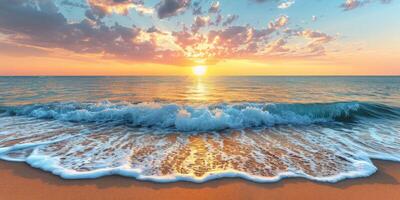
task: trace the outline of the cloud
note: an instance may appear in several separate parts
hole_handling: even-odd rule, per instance
[[[16,44],[4,42],[0,42],[0,54],[3,55],[7,55],[20,57],[41,56],[45,56],[49,54],[49,52],[45,50],[38,48],[27,46]]]
[[[351,0],[347,0],[340,6],[345,10],[351,10],[359,7],[367,2],[367,1]]]
[[[210,25],[210,20],[212,19],[208,16],[196,16],[194,20],[194,22],[192,26],[192,31],[196,32],[202,27],[204,27]]]
[[[308,29],[297,32],[296,34],[299,36],[309,40],[310,41],[306,46],[307,50],[308,48],[309,55],[316,56],[320,56],[325,55],[325,49],[324,45],[328,43],[333,40],[335,38],[325,33]]]
[[[157,14],[160,19],[178,15],[180,13],[184,12],[191,2],[190,0],[161,0],[156,6]]]
[[[91,14],[101,18],[112,13],[118,13],[116,14],[126,15],[129,13],[130,9],[132,9],[136,10],[139,14],[152,14],[154,9],[145,7],[144,4],[143,0],[87,0],[87,4],[88,3],[92,13]]]
[[[231,24],[240,17],[237,15],[228,15],[228,16],[224,22],[222,24],[223,26],[227,26]]]
[[[252,43],[254,34],[253,36],[254,29],[248,26],[234,26],[218,31],[210,31],[207,37],[208,41],[215,47],[213,52],[217,57],[222,58],[239,57],[246,53],[246,51]]]
[[[292,6],[295,2],[294,0],[289,0],[284,2],[283,2],[278,5],[278,8],[282,9],[286,9]]]
[[[215,20],[213,24],[217,26],[221,24],[219,23],[221,23],[223,18],[221,14],[218,14],[215,18]]]
[[[284,47],[287,43],[287,41],[285,39],[281,38],[277,40],[268,45],[269,49],[269,53],[275,53],[288,52],[289,50],[289,49]]]
[[[200,6],[200,2],[194,2],[192,8],[192,14],[195,15],[199,15],[203,14],[202,7]]]
[[[134,62],[143,62],[184,65],[192,63],[197,59],[205,60],[209,62],[216,62],[223,59],[242,58],[266,59],[272,56],[288,57],[295,56],[315,56],[324,55],[327,51],[325,47],[334,38],[323,32],[303,28],[289,29],[289,16],[285,15],[279,16],[262,26],[242,25],[233,22],[239,19],[239,15],[223,15],[220,11],[220,5],[214,6],[216,14],[204,15],[195,15],[193,23],[176,30],[160,29],[160,25],[152,25],[145,27],[129,26],[111,22],[105,16],[115,13],[125,15],[129,13],[133,5],[138,6],[144,6],[143,1],[121,0],[110,0],[106,1],[88,0],[86,15],[82,20],[68,20],[61,12],[53,1],[47,0],[32,0],[28,1],[0,0],[0,36],[4,35],[8,44],[15,46],[2,45],[3,48],[13,50],[27,47],[26,53],[46,53],[52,50],[62,49],[72,53],[83,54],[89,54],[117,60],[126,60]],[[157,15],[161,18],[165,18],[179,14],[188,8],[200,7],[200,4],[193,3],[192,7],[189,0],[162,0],[156,7]],[[305,46],[298,46],[301,42]],[[0,42],[5,42],[2,38]]]
[[[289,17],[285,15],[282,15],[276,19],[274,20],[276,21],[273,21],[269,22],[268,27],[271,30],[276,30],[286,25],[289,21]]]
[[[250,26],[229,26],[219,30],[211,30],[206,33],[201,33],[190,31],[187,29],[177,32],[173,32],[176,39],[176,43],[183,48],[185,56],[195,59],[200,59],[215,62],[222,59],[237,58],[244,58],[253,57],[259,50],[264,48],[268,41],[268,35],[272,33],[267,27],[263,29],[256,29]]]
[[[213,2],[210,7],[208,11],[210,13],[215,13],[219,12],[220,8],[220,2],[218,1],[214,2]]]
[[[302,31],[301,30],[300,35],[305,37],[308,38],[315,39],[330,40],[331,38],[332,37],[324,33],[318,31],[314,31],[309,29],[306,30]]]
[[[87,7],[88,6],[82,3],[76,2],[69,0],[62,0],[60,4],[62,5],[74,7],[86,9]]]
[[[314,22],[318,20],[318,17],[314,15],[311,17],[312,22],[313,21]]]
[[[363,6],[369,3],[377,1],[381,3],[386,4],[391,3],[392,0],[345,0],[345,1],[341,6],[345,12],[346,11],[347,11],[355,9]]]
[[[148,32],[136,27],[126,27],[116,24],[110,26],[100,23],[94,23],[89,20],[85,20],[75,23],[69,23],[62,14],[58,12],[57,8],[52,1],[44,1],[17,2],[9,0],[0,2],[0,29],[1,33],[6,35],[8,40],[16,44],[33,46],[43,48],[56,48],[65,49],[77,53],[96,54],[111,58],[120,59],[126,59],[136,61],[157,62],[161,62],[165,63],[182,61],[183,58],[179,52],[169,49],[160,50],[154,37],[158,32]]]

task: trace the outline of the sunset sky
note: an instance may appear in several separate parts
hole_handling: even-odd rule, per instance
[[[400,0],[222,0],[216,1],[202,0],[5,0],[0,0],[0,75],[189,75],[194,67],[200,65],[208,67],[208,75],[400,75]]]

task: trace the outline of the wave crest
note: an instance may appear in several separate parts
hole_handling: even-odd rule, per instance
[[[399,109],[383,105],[355,102],[320,103],[308,104],[277,104],[255,103],[227,104],[220,104],[197,106],[179,105],[175,104],[145,103],[132,104],[128,103],[113,103],[106,101],[98,103],[85,103],[69,102],[27,105],[16,107],[9,107],[5,108],[7,115],[21,115],[44,119],[53,119],[57,120],[81,123],[100,123],[113,122],[119,124],[125,124],[129,126],[140,127],[167,128],[185,132],[198,131],[216,131],[226,129],[236,129],[280,125],[304,125],[316,123],[335,122],[350,122],[355,121],[360,118],[371,117],[400,117]]]

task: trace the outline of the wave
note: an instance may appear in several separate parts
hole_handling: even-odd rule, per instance
[[[270,127],[276,125],[302,125],[331,122],[354,122],[361,119],[370,118],[399,118],[400,114],[400,108],[385,105],[359,102],[312,103],[310,104],[278,104],[256,103],[224,104],[218,104],[194,106],[171,104],[153,103],[155,102],[134,104],[128,103],[112,103],[108,101],[97,103],[60,102],[9,107],[3,107],[0,109],[4,115],[16,115],[27,116],[42,119],[52,119],[71,122],[82,123],[104,123],[111,122],[136,127],[141,127],[171,129],[184,132],[201,131],[217,131],[227,129],[239,129],[257,127]]]
[[[153,103],[113,103],[106,101],[98,103],[61,102],[16,106],[0,107],[0,159],[23,162],[67,179],[96,178],[113,174],[131,177],[142,180],[161,182],[185,181],[204,182],[213,179],[228,177],[239,177],[257,182],[275,182],[286,177],[300,177],[323,182],[336,182],[347,178],[364,177],[373,174],[377,169],[370,159],[390,160],[400,162],[400,120],[399,108],[387,105],[363,102],[345,102],[298,104],[239,103],[235,104],[186,105]],[[168,129],[177,131],[163,131]]]

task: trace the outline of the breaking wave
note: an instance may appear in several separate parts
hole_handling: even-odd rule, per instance
[[[239,177],[257,182],[274,182],[286,177],[301,177],[317,181],[336,182],[343,179],[369,176],[377,170],[370,159],[400,161],[400,109],[389,105],[360,102],[345,102],[298,104],[285,104],[249,103],[204,105],[200,106],[156,103],[112,103],[107,101],[98,103],[65,102],[16,106],[5,106],[0,108],[0,159],[23,162],[68,179],[95,178],[115,174],[143,180],[162,182],[184,181],[203,182],[213,179],[227,177]]]
[[[122,124],[134,127],[141,127],[171,129],[184,132],[203,131],[218,131],[226,129],[239,129],[257,127],[270,127],[276,125],[304,125],[317,123],[334,122],[350,122],[365,118],[398,118],[400,114],[399,108],[377,104],[354,102],[324,103],[302,104],[268,104],[252,103],[230,104],[219,104],[199,106],[191,106],[172,104],[148,103],[131,104],[129,103],[111,103],[107,101],[99,103],[79,103],[75,102],[59,103],[38,104],[12,107],[3,107],[2,110],[8,115],[28,116],[40,119],[52,119],[71,122],[82,123],[98,123],[113,122],[117,124]]]

